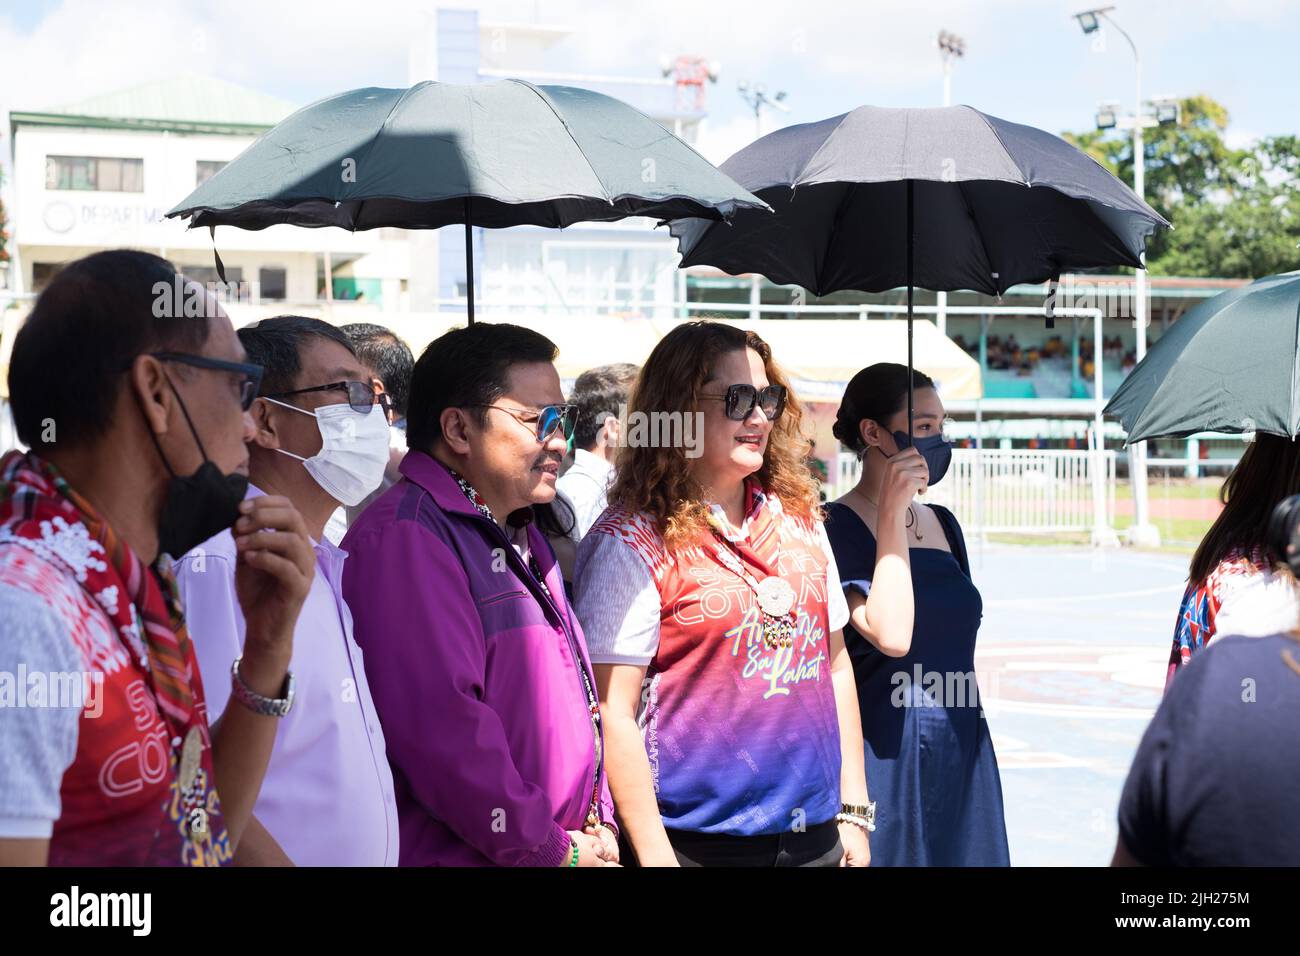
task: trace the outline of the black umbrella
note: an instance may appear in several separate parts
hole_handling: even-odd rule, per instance
[[[669,224],[682,255],[681,267],[707,263],[732,274],[760,273],[776,284],[796,284],[819,296],[842,290],[877,292],[907,286],[908,364],[912,366],[913,287],[939,291],[972,290],[999,296],[1014,284],[1057,279],[1065,271],[1118,266],[1141,268],[1147,237],[1169,223],[1090,157],[1053,134],[993,117],[966,106],[904,109],[865,106],[836,117],[771,132],[734,155],[719,168],[772,207],[776,215],[739,212],[728,225],[688,217]],[[909,436],[912,429],[912,391],[908,390]]]
[[[465,224],[469,321],[473,323],[472,225],[495,228],[529,224],[560,228],[582,221],[612,221],[632,216],[725,218],[739,208],[767,209],[763,203],[741,188],[657,122],[617,99],[585,89],[506,80],[490,84],[456,85],[425,81],[407,89],[365,88],[332,96],[300,109],[265,134],[166,215],[189,218],[192,226],[230,225],[255,231],[275,224],[367,230],[380,227],[429,228]]]

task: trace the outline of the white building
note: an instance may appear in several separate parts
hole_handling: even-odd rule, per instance
[[[212,236],[161,216],[297,105],[213,78],[187,76],[100,95],[71,105],[11,112],[10,250],[8,291],[22,298],[40,291],[61,265],[101,248],[130,247],[154,250],[200,281],[216,281]],[[358,233],[279,226],[256,232],[219,227],[214,238],[230,281],[240,281],[255,303],[307,304],[328,298],[362,301],[380,311],[463,312],[466,293],[464,232],[456,226],[432,232],[384,229]],[[668,317],[685,294],[685,276],[678,274],[675,243],[649,219],[580,225],[562,231],[533,227],[474,231],[476,296],[480,308],[505,316],[541,308],[553,315],[640,314]],[[521,18],[489,19],[476,10],[442,9],[430,12],[415,36],[394,41],[408,52],[410,82],[480,83],[518,76],[534,83],[579,86],[603,92],[632,104],[689,142],[695,140],[704,118],[704,76],[660,68],[661,55],[680,51],[647,51],[647,63],[630,66],[628,75],[600,75],[564,70],[563,41],[577,32],[562,19],[572,8],[562,1],[528,6]]]
[[[296,109],[293,104],[208,77],[184,76],[169,81],[143,85],[56,108],[11,112],[10,248],[12,259],[8,280],[12,294],[38,293],[62,265],[100,249],[130,247],[157,252],[200,281],[216,280],[212,237],[207,230],[190,231],[183,223],[162,216],[260,134]],[[345,270],[350,260],[381,250],[381,235],[279,226],[257,232],[218,228],[216,242],[230,282],[241,282],[256,301],[313,302],[322,291],[325,253]]]
[[[535,227],[473,231],[477,307],[504,315],[540,308],[559,315],[639,314],[668,318],[674,301],[684,299],[686,277],[678,272],[676,246],[665,229],[655,229],[653,220],[639,218],[613,223],[577,224],[562,231]],[[411,41],[409,82],[431,79],[458,84],[492,82],[513,76],[540,85],[576,86],[602,92],[634,106],[688,142],[694,142],[705,116],[702,75],[660,68],[660,56],[699,51],[647,51],[647,63],[630,65],[627,76],[576,72],[563,58],[563,41],[578,32],[570,3],[525,4],[521,16],[492,18],[472,9],[441,9],[429,14],[424,30]],[[419,263],[438,262],[436,289],[428,276],[412,270],[412,309],[448,309],[465,294],[464,230],[448,228],[413,239],[425,251],[414,259]]]

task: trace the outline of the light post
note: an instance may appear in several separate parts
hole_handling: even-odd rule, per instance
[[[789,112],[789,107],[783,103],[787,95],[785,91],[778,91],[769,97],[764,84],[753,84],[748,80],[741,80],[738,84],[738,91],[741,97],[750,107],[753,111],[755,119],[755,134],[756,138],[762,137],[762,111],[765,107],[778,109],[784,112]]]
[[[765,107],[778,109],[784,112],[789,112],[789,107],[783,103],[787,95],[785,91],[778,91],[769,97],[764,84],[752,84],[748,79],[738,81],[738,91],[741,97],[753,111],[755,119],[755,138],[762,138],[762,111]],[[751,320],[757,320],[761,314],[758,308],[761,303],[761,290],[762,276],[754,272],[751,276],[750,294]]]
[[[940,50],[943,64],[943,106],[951,106],[951,82],[952,60],[963,57],[965,52],[965,40],[947,31],[940,31],[938,38],[938,46]]]
[[[1122,117],[1114,104],[1103,104],[1097,115],[1098,128],[1133,129],[1134,190],[1138,197],[1144,199],[1144,128],[1156,126],[1165,121],[1177,121],[1176,105],[1171,120],[1165,120],[1170,101],[1156,103],[1154,116],[1143,109],[1140,56],[1131,36],[1109,15],[1115,8],[1110,6],[1082,11],[1074,16],[1085,35],[1098,33],[1103,18],[1124,37],[1133,53],[1135,61],[1134,114]],[[1145,441],[1129,445],[1130,474],[1134,489],[1135,521],[1127,532],[1130,543],[1148,547],[1158,547],[1160,542],[1159,529],[1150,522]],[[1146,270],[1138,267],[1135,271],[1134,307],[1136,361],[1141,362],[1147,351],[1147,309]],[[1094,344],[1094,359],[1100,368],[1103,344],[1099,341]]]
[[[965,40],[945,30],[938,34],[938,46],[941,52],[943,71],[943,107],[951,106],[951,76],[953,60],[965,56]],[[946,320],[947,294],[944,290],[936,293],[936,325],[941,334],[946,335]]]

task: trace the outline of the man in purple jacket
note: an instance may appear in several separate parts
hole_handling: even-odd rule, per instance
[[[618,859],[605,775],[598,698],[581,631],[565,597],[560,571],[547,540],[531,523],[531,506],[553,500],[559,467],[574,421],[573,407],[563,404],[554,344],[536,332],[508,324],[478,324],[448,332],[430,344],[415,366],[410,392],[407,437],[410,450],[400,466],[402,478],[359,517],[341,544],[348,555],[342,586],[366,660],[371,693],[382,724],[396,787],[401,865],[605,865]]]

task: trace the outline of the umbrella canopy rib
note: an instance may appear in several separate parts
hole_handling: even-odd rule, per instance
[[[797,174],[789,185],[793,189],[799,185],[810,184],[805,178],[809,169],[813,167],[815,162],[851,114],[845,113],[839,117],[839,120],[822,141],[814,152],[804,161]]]
[[[423,82],[402,91],[401,95],[396,99],[366,145],[365,161],[367,166],[374,150],[380,139],[387,130],[394,115],[411,94],[427,85],[428,81]],[[365,197],[358,197],[358,205],[351,212],[350,230],[355,232],[356,223],[361,220],[361,209],[364,204]]]
[[[960,181],[956,183],[958,195],[962,198],[963,206],[971,223],[971,227],[978,241],[985,260],[985,274],[990,285],[999,297],[1005,290],[1001,285],[1001,279],[993,280],[996,272],[1000,277],[1001,269],[995,266],[994,257],[980,223],[979,218],[975,215],[965,183]]]
[[[511,78],[508,82],[515,83],[532,91],[546,106],[556,118],[591,172],[594,179],[599,183],[604,194],[604,200],[614,206],[614,199],[610,195],[608,185],[598,172],[587,155],[581,143],[573,132],[572,127],[555,105],[544,93],[533,84],[523,80]]]

